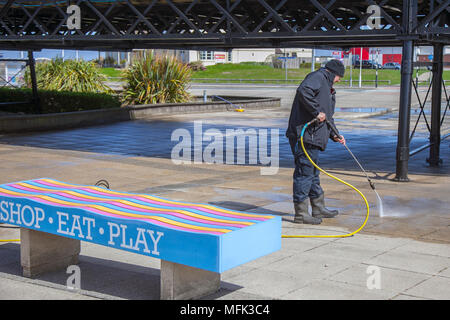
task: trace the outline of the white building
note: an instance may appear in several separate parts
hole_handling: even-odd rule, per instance
[[[180,51],[179,54],[183,61],[187,63],[197,61],[201,61],[206,66],[213,65],[219,63],[230,63],[253,62],[270,62],[275,55],[280,56],[295,57],[299,58],[300,62],[311,62],[311,49],[304,49],[300,48],[290,49],[289,48],[283,49],[252,48],[249,49],[235,49],[227,51],[198,51],[192,50]]]
[[[273,58],[282,57],[297,58],[299,63],[311,62],[312,56],[312,49],[302,48],[243,48],[241,49],[234,49],[226,51],[222,50],[199,51],[193,50],[171,50],[155,49],[155,52],[162,54],[169,54],[176,55],[179,59],[185,63],[189,63],[197,61],[201,61],[205,67],[219,63],[236,63],[249,62],[272,63]],[[116,65],[123,64],[128,65],[135,57],[139,56],[139,52],[146,51],[145,49],[134,49],[132,53],[128,52],[106,52],[104,57],[114,59]]]

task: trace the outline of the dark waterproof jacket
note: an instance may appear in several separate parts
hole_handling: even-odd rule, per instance
[[[300,135],[303,125],[315,118],[321,112],[326,113],[326,118],[334,125],[333,117],[335,108],[335,91],[332,86],[335,75],[324,68],[320,69],[309,74],[305,78],[297,89],[290,114],[289,123],[286,135],[290,139],[291,144],[300,139]],[[329,139],[334,136],[325,121],[320,123],[316,123],[307,127],[303,139],[304,143],[313,145],[318,147],[324,152]]]

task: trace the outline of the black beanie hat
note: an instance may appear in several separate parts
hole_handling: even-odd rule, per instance
[[[339,77],[344,77],[345,69],[344,65],[343,64],[340,60],[334,59],[329,61],[328,61],[325,66],[326,70],[327,69],[336,75],[341,76]]]

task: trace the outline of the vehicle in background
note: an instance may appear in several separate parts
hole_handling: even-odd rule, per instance
[[[376,63],[376,62],[369,60],[364,60],[362,61],[362,65],[361,67],[364,69],[381,69],[382,67],[381,65]],[[355,69],[360,67],[360,62],[359,60],[356,60],[354,64]]]
[[[383,65],[383,69],[390,69],[399,70],[401,69],[401,65],[399,63],[395,62],[388,62]]]

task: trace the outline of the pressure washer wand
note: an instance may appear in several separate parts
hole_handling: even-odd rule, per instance
[[[351,151],[345,143],[344,146],[359,166],[363,173],[365,174],[370,186],[374,191],[375,189],[375,184],[372,182],[367,173],[364,169],[360,163]],[[326,123],[330,128],[334,134],[335,136],[340,137],[342,137],[341,136],[333,124],[326,119],[325,118]]]

